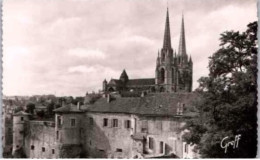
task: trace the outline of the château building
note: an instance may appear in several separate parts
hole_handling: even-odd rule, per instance
[[[191,58],[187,55],[186,50],[184,26],[184,19],[182,16],[181,33],[178,55],[171,45],[170,25],[168,9],[167,9],[165,29],[163,46],[159,53],[156,61],[155,74],[155,78],[143,79],[129,79],[125,69],[122,73],[119,79],[113,79],[108,82],[105,80],[103,83],[103,91],[100,96],[86,94],[85,105],[64,104],[61,108],[55,109],[55,121],[40,121],[30,120],[30,115],[22,111],[14,115],[13,128],[13,155],[16,155],[18,151],[23,152],[28,158],[77,158],[81,157],[94,158],[190,158],[195,158],[199,156],[193,150],[194,146],[184,142],[183,135],[189,130],[183,130],[182,128],[187,120],[196,116],[190,112],[194,106],[192,101],[198,97],[192,91],[192,68],[193,64]],[[133,94],[137,92],[142,93],[133,96]]]

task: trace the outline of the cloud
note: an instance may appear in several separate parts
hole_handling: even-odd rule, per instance
[[[69,55],[72,56],[76,56],[80,58],[84,58],[97,59],[104,59],[106,58],[106,54],[103,52],[97,49],[91,49],[77,48],[73,48],[75,49],[70,49],[68,52]]]
[[[94,67],[88,67],[80,65],[80,66],[69,67],[68,69],[68,73],[69,72],[75,73],[73,72],[87,73],[96,71]]]
[[[162,47],[166,12],[166,1],[153,1],[137,0],[129,1],[113,0],[109,1],[105,0],[96,1],[88,0],[84,1],[78,0],[51,1],[17,0],[3,1],[3,89],[3,93],[7,95],[22,95],[47,94],[82,96],[88,91],[101,89],[103,80],[119,77],[124,68],[130,78],[150,78],[154,77],[155,64],[158,51]],[[208,74],[208,58],[219,48],[219,35],[226,30],[234,30],[245,31],[247,23],[257,20],[256,0],[220,0],[216,1],[200,0],[193,1],[187,0],[172,0],[169,4],[170,24],[173,50],[178,48],[181,20],[181,13],[184,12],[187,53],[193,57],[193,88],[198,86],[197,79]]]

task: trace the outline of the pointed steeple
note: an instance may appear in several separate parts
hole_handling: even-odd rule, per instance
[[[192,63],[192,58],[190,54],[190,56],[189,63],[192,64],[193,62]]]
[[[120,76],[120,80],[124,82],[128,81],[128,76],[125,70],[126,69],[124,69]]]
[[[168,6],[167,9],[167,13],[166,18],[165,29],[164,36],[163,49],[171,49],[171,41],[170,28],[169,19]]]
[[[183,57],[187,57],[186,50],[185,34],[184,21],[184,17],[182,13],[182,17],[181,30],[180,36],[179,47],[178,55],[182,56]]]

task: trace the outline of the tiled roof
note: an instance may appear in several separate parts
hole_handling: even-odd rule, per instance
[[[128,80],[126,85],[128,86],[132,86],[137,85],[135,86],[142,85],[154,85],[155,83],[155,79],[153,78],[148,78],[146,79],[130,79]]]
[[[166,116],[176,116],[177,114],[177,109],[178,103],[184,103],[186,108],[192,106],[192,100],[196,98],[196,95],[192,93],[157,93],[155,94],[151,94],[144,97],[125,97],[117,98],[108,103],[106,98],[101,98],[94,103],[94,104],[89,106],[87,110],[88,111],[92,112],[111,113],[119,113],[138,114],[145,115]],[[184,110],[184,114],[185,116],[185,112]]]
[[[79,110],[77,106],[77,105],[72,104],[68,104],[66,105],[65,105],[61,107],[54,110],[54,112],[60,112],[65,113],[78,112],[76,113],[85,112],[83,110]]]
[[[20,111],[18,112],[13,115],[18,116],[31,115],[29,113],[22,111]]]
[[[109,85],[121,85],[122,84],[121,80],[115,79],[111,79],[108,84]]]

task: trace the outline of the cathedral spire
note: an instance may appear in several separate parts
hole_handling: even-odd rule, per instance
[[[178,53],[180,56],[187,57],[186,50],[185,34],[184,23],[184,17],[182,13],[182,18],[181,29],[180,38],[179,45],[179,49]]]
[[[171,41],[170,28],[169,19],[168,6],[167,9],[167,13],[166,18],[165,29],[164,36],[163,49],[171,49]]]

